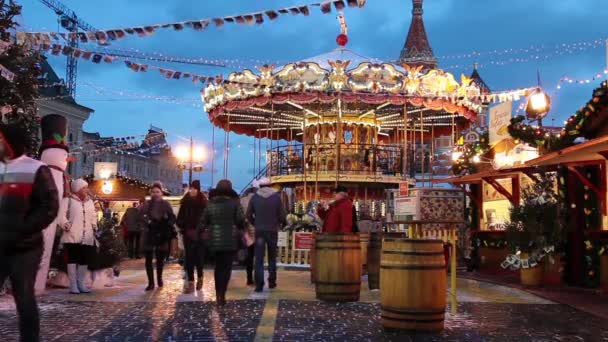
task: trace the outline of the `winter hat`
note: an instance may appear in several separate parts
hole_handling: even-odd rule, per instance
[[[230,180],[226,179],[222,179],[217,183],[216,190],[221,191],[231,191],[232,189],[232,184]]]
[[[63,116],[56,114],[50,114],[43,117],[42,118],[40,123],[42,140],[39,152],[42,153],[45,149],[54,148],[59,148],[63,149],[67,152],[69,152],[67,144],[67,129],[68,131],[67,119]]]
[[[84,179],[80,178],[78,179],[76,179],[71,182],[71,189],[72,193],[76,193],[80,191],[83,188],[88,186],[88,184]]]
[[[260,179],[259,178],[258,183],[259,187],[268,186],[272,185],[271,184],[270,178],[264,177]]]
[[[163,191],[163,186],[162,182],[158,181],[156,181],[156,183],[155,181],[151,187],[151,189],[157,188],[162,191]]]
[[[340,185],[335,188],[335,193],[348,193],[348,191],[346,187]]]
[[[199,180],[196,180],[192,181],[190,188],[195,189],[200,192],[201,190],[201,185]]]
[[[12,158],[17,158],[24,154],[27,142],[27,138],[28,133],[23,123],[19,122],[13,122],[9,123],[0,123],[0,134],[6,142]]]

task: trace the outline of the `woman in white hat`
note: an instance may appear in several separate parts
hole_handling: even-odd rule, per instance
[[[68,258],[68,273],[70,284],[70,293],[76,294],[83,293],[89,293],[90,291],[86,286],[84,281],[88,266],[95,254],[95,250],[98,245],[95,234],[97,227],[97,217],[94,204],[88,193],[88,183],[82,179],[77,179],[72,181],[71,186],[71,195],[64,198],[61,206],[62,212],[59,216],[59,225],[63,230],[61,241],[65,248]]]

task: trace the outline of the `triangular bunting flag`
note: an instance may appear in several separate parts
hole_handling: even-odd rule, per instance
[[[331,11],[331,2],[327,1],[328,2],[324,2],[320,5],[321,11],[324,14],[330,13]]]
[[[141,37],[146,36],[146,34],[143,28],[139,27],[135,27],[137,28],[134,28],[135,33],[136,33]]]
[[[234,18],[236,22],[236,23],[243,24],[245,23],[245,20],[243,16],[238,16],[234,17]]]
[[[358,7],[358,1],[356,0],[347,0],[347,3],[349,7]]]
[[[92,60],[93,63],[100,63],[102,58],[102,55],[98,54],[94,54],[96,55],[93,55]]]
[[[265,12],[268,17],[271,21],[276,19],[278,16],[277,12],[273,11],[274,10],[270,10]]]
[[[81,57],[81,58],[86,60],[90,60],[91,56],[92,56],[92,52],[88,51],[84,51]]]
[[[108,39],[112,40],[116,40],[117,38],[116,34],[114,30],[110,30],[105,32],[108,38]]]
[[[52,47],[52,51],[51,53],[56,56],[60,54],[62,46],[58,44],[54,44]]]
[[[152,26],[148,26],[144,27],[144,32],[145,30],[146,35],[150,35],[154,33],[156,29],[156,27]]]
[[[293,8],[289,8],[290,13],[294,15],[296,15],[300,13],[300,10],[296,7],[291,7]]]
[[[255,21],[254,16],[252,15],[245,15],[244,17],[246,24],[253,24]]]
[[[175,79],[180,79],[182,73],[178,71],[174,72],[174,73],[172,78]]]
[[[279,9],[278,12],[282,14],[287,14],[289,13],[289,9],[285,9],[287,8],[283,9]]]
[[[76,48],[76,49],[73,50],[72,55],[73,57],[78,58],[81,56],[82,52],[82,50]]]
[[[214,18],[212,19],[214,23],[217,26],[215,27],[220,27],[224,25],[224,20],[221,18]]]
[[[129,34],[133,34],[135,33],[135,29],[133,28],[128,28],[124,29],[125,32]]]
[[[262,13],[257,13],[253,16],[255,16],[255,20],[256,24],[262,24],[264,22],[263,15]]]
[[[224,17],[223,20],[224,18],[225,22],[232,23],[234,23],[236,19],[236,17]]]
[[[176,23],[172,24],[173,28],[178,31],[181,31],[183,28],[183,24],[181,23]]]
[[[345,7],[345,5],[343,1],[342,0],[338,0],[333,2],[335,7],[338,11],[343,10]]]
[[[114,58],[112,56],[108,55],[104,55],[104,58],[103,59],[105,63],[110,63],[112,62]]]
[[[309,10],[307,6],[303,6],[299,7],[299,10],[303,15],[308,16],[309,14]]]
[[[123,39],[126,35],[126,33],[122,30],[114,30],[115,36],[116,34],[117,39]]]
[[[148,71],[148,67],[150,67],[146,64],[141,64],[140,67],[140,71],[142,72],[146,72]]]

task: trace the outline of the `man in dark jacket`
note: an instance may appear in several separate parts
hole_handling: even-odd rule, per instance
[[[57,189],[52,175],[48,167],[41,162],[25,156],[25,139],[28,133],[21,123],[0,124],[0,285],[10,278],[19,318],[19,328],[22,341],[39,341],[39,315],[34,292],[34,287],[36,275],[43,251],[43,237],[42,232],[57,216],[59,202]]]
[[[286,214],[281,200],[280,193],[273,189],[268,178],[262,178],[259,182],[260,189],[256,193],[250,200],[247,210],[247,219],[255,226],[255,274],[256,292],[262,292],[264,284],[264,260],[266,248],[268,251],[268,264],[269,276],[268,278],[269,288],[273,289],[277,286],[276,281],[277,280],[276,267],[278,231],[286,222]]]
[[[139,259],[139,249],[141,234],[141,225],[139,221],[139,211],[138,207],[143,201],[139,203],[133,203],[132,207],[128,208],[122,218],[121,225],[126,232],[126,237],[128,253],[128,257],[132,259]]]

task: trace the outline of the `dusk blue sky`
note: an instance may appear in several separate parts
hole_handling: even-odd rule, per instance
[[[538,55],[551,58],[524,62],[508,62],[510,58],[529,57],[531,53],[476,58],[439,58],[440,66],[460,77],[460,73],[471,74],[473,62],[481,62],[480,73],[492,90],[510,89],[535,85],[537,67],[541,72],[543,85],[553,91],[561,76],[588,78],[607,67],[605,47],[597,46],[577,52],[558,55],[553,47],[557,43],[588,41],[608,37],[608,7],[605,0],[493,0],[424,0],[424,17],[427,33],[436,56],[450,56],[497,49],[520,48],[541,44],[547,47]],[[97,65],[86,61],[79,61],[77,102],[96,110],[85,126],[86,131],[97,131],[106,136],[130,136],[144,133],[151,124],[166,129],[173,146],[184,142],[180,137],[194,136],[195,140],[210,146],[212,129],[200,102],[199,89],[188,81],[165,80],[157,71],[133,73],[120,62]],[[242,60],[258,59],[286,63],[328,52],[335,48],[335,38],[339,31],[336,14],[322,15],[318,8],[313,8],[310,16],[281,16],[278,20],[260,25],[227,25],[219,29],[212,26],[201,32],[186,29],[178,32],[171,29],[157,31],[153,36],[144,38],[129,37],[111,45],[115,48],[136,49],[148,52],[195,58]],[[246,0],[202,1],[118,0],[91,1],[62,0],[70,8],[95,28],[107,29],[247,13],[309,3],[305,0],[276,0],[256,1]],[[411,18],[411,0],[368,0],[364,9],[345,9],[349,33],[349,48],[365,56],[389,60],[397,59],[405,39]],[[599,86],[599,80],[587,85],[565,85],[553,98],[554,106],[545,123],[558,125],[589,99],[593,88]],[[238,189],[252,178],[252,138],[231,135],[230,175]],[[58,31],[56,14],[37,0],[22,0],[23,9],[22,24],[26,31]],[[154,65],[201,74],[213,75],[231,72],[235,68],[218,68],[149,62]],[[49,56],[49,61],[61,78],[65,73],[65,57]],[[190,99],[179,104],[153,100],[158,96],[175,96]],[[221,152],[215,165],[219,165],[215,178],[217,182],[222,172]],[[120,91],[149,96],[153,99],[124,96]],[[208,185],[210,173],[204,173],[201,180]],[[223,134],[217,129],[216,140],[223,141]],[[491,61],[508,61],[503,65],[491,65]],[[98,47],[91,44],[80,46],[84,49]]]

